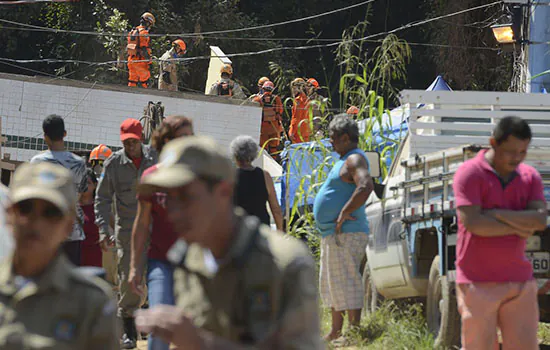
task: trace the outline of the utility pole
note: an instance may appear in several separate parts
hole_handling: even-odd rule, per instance
[[[539,74],[550,69],[550,0],[535,0],[530,2],[529,9],[529,28],[528,63],[527,92],[537,93],[541,93],[543,88],[550,90],[550,73],[541,76],[531,80],[532,76]]]

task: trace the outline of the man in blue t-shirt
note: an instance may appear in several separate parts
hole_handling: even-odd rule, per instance
[[[313,208],[316,224],[321,234],[320,292],[324,305],[331,308],[332,318],[332,328],[324,340],[331,341],[341,337],[345,311],[347,314],[350,327],[359,326],[364,293],[360,272],[360,265],[365,252],[367,242],[368,224],[365,212],[365,203],[375,186],[369,172],[369,166],[365,153],[358,148],[359,132],[356,122],[346,115],[340,115],[335,117],[329,126],[330,141],[335,150],[340,156],[340,160],[336,162],[316,197]]]
[[[49,149],[31,158],[31,163],[48,162],[60,165],[71,171],[73,175],[75,186],[77,193],[82,193],[87,191],[87,184],[86,163],[82,158],[70,152],[65,150],[64,139],[67,134],[65,128],[64,121],[61,116],[52,114],[46,117],[43,122],[44,139]],[[77,266],[80,265],[80,243],[84,240],[85,236],[82,226],[83,220],[83,214],[78,204],[75,209],[77,214],[75,222],[71,234],[63,245],[63,249],[71,262]]]

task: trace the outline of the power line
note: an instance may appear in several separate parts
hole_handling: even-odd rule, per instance
[[[300,38],[278,37],[237,37],[215,36],[209,36],[208,39],[213,39],[237,41],[258,41],[262,42],[269,41],[295,41],[318,42],[334,42],[341,41],[341,38]],[[440,47],[442,47],[472,49],[499,50],[495,49],[486,47],[455,46],[445,45],[441,44]],[[430,44],[428,43],[424,43],[406,42],[412,46],[425,46]],[[368,40],[367,38],[366,42],[379,43],[383,40]],[[2,27],[2,29],[20,29],[13,27]]]
[[[304,50],[318,48],[324,48],[333,47],[345,43],[368,41],[378,36],[391,34],[445,18],[488,7],[501,3],[501,1],[497,1],[492,3],[479,6],[424,20],[412,22],[392,30],[369,35],[362,38],[341,40],[326,44],[322,44],[301,46],[289,46],[273,48],[257,51],[229,54],[223,56],[229,58],[234,57],[251,56],[287,50]],[[0,61],[16,63],[69,63],[95,65],[110,65],[116,63],[127,63],[127,60],[115,61],[96,62],[79,60],[55,59],[33,59],[23,60],[4,58],[0,58]],[[210,59],[210,56],[198,56],[187,58],[178,58],[168,59],[168,61],[187,62],[203,59]],[[432,44],[428,44],[416,43],[415,45],[423,46],[446,47],[453,47],[444,45]],[[140,62],[159,61],[159,58],[148,60],[134,60],[133,62]],[[458,46],[454,48],[465,48]]]
[[[369,35],[358,40],[364,40],[373,38],[379,36],[384,35],[388,35],[402,30],[411,28],[428,23],[450,17],[484,8],[491,7],[498,4],[502,4],[502,1],[495,1],[495,2],[470,8],[463,10],[444,15],[439,16],[423,20],[412,22],[392,30],[375,34]]]
[[[76,0],[15,0],[13,1],[0,1],[0,5],[16,5],[25,4],[44,3],[72,2]]]
[[[128,63],[128,60],[109,61],[99,62],[79,60],[59,59],[29,59],[25,60],[5,58],[0,57],[0,61],[26,64],[27,63],[61,63],[84,64],[96,66],[111,65],[121,63]],[[302,50],[331,47],[339,44],[342,42],[336,42],[329,44],[325,44],[302,46],[280,47],[273,48],[257,51],[246,52],[230,54],[226,54],[222,57],[232,58],[234,57],[253,56],[260,55],[279,51],[292,50]],[[498,48],[482,47],[458,46],[441,44],[419,43],[407,43],[412,46],[420,46],[459,49],[472,49],[498,51]],[[166,60],[173,62],[181,62],[185,63],[200,60],[210,59],[212,56],[194,56],[196,57],[177,58],[173,58]],[[160,58],[153,58],[149,60],[135,60],[131,62],[159,62]],[[363,41],[380,43],[383,41],[378,41],[360,40]]]
[[[0,60],[0,64],[1,63],[5,65],[20,69],[39,74],[57,78],[58,77],[53,74],[28,68],[14,64],[10,63]]]
[[[314,15],[281,22],[263,25],[235,29],[221,30],[198,33],[177,33],[173,34],[167,33],[162,34],[154,33],[149,34],[150,37],[170,36],[179,37],[194,37],[215,34],[222,34],[240,32],[276,27],[309,20],[325,16],[344,11],[371,3],[377,0],[368,0],[360,3]],[[43,31],[55,33],[62,33],[99,36],[127,36],[129,33],[98,32],[88,31],[78,31],[59,29],[47,27],[32,25],[8,20],[0,19],[1,22],[33,29],[36,31]]]

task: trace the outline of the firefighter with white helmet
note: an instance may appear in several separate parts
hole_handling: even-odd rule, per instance
[[[147,89],[150,76],[151,54],[149,32],[150,28],[155,24],[155,18],[150,12],[146,12],[141,16],[140,25],[132,29],[129,33],[127,38],[128,66],[129,73],[128,82],[128,86],[134,87],[138,85]]]
[[[159,78],[158,89],[161,90],[174,91],[178,91],[177,59],[181,58],[187,51],[187,47],[185,42],[181,39],[177,39],[172,42],[172,47],[163,54],[160,59],[159,64],[160,67],[159,72]]]
[[[231,64],[224,64],[220,70],[221,79],[214,84],[212,86],[208,94],[209,95],[214,95],[226,97],[231,98],[242,99],[246,99],[246,96],[239,84],[232,79],[233,73],[233,69]]]

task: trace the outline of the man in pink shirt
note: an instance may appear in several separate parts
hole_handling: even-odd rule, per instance
[[[476,157],[464,163],[455,173],[453,186],[459,221],[456,264],[457,270],[457,301],[462,320],[462,347],[467,350],[498,348],[497,327],[502,331],[503,349],[538,349],[537,333],[539,316],[537,300],[537,286],[530,263],[525,256],[526,239],[536,231],[545,229],[547,216],[541,176],[533,167],[523,164],[532,136],[529,124],[517,117],[507,117],[502,119],[496,127],[490,140],[491,149],[480,151]]]

